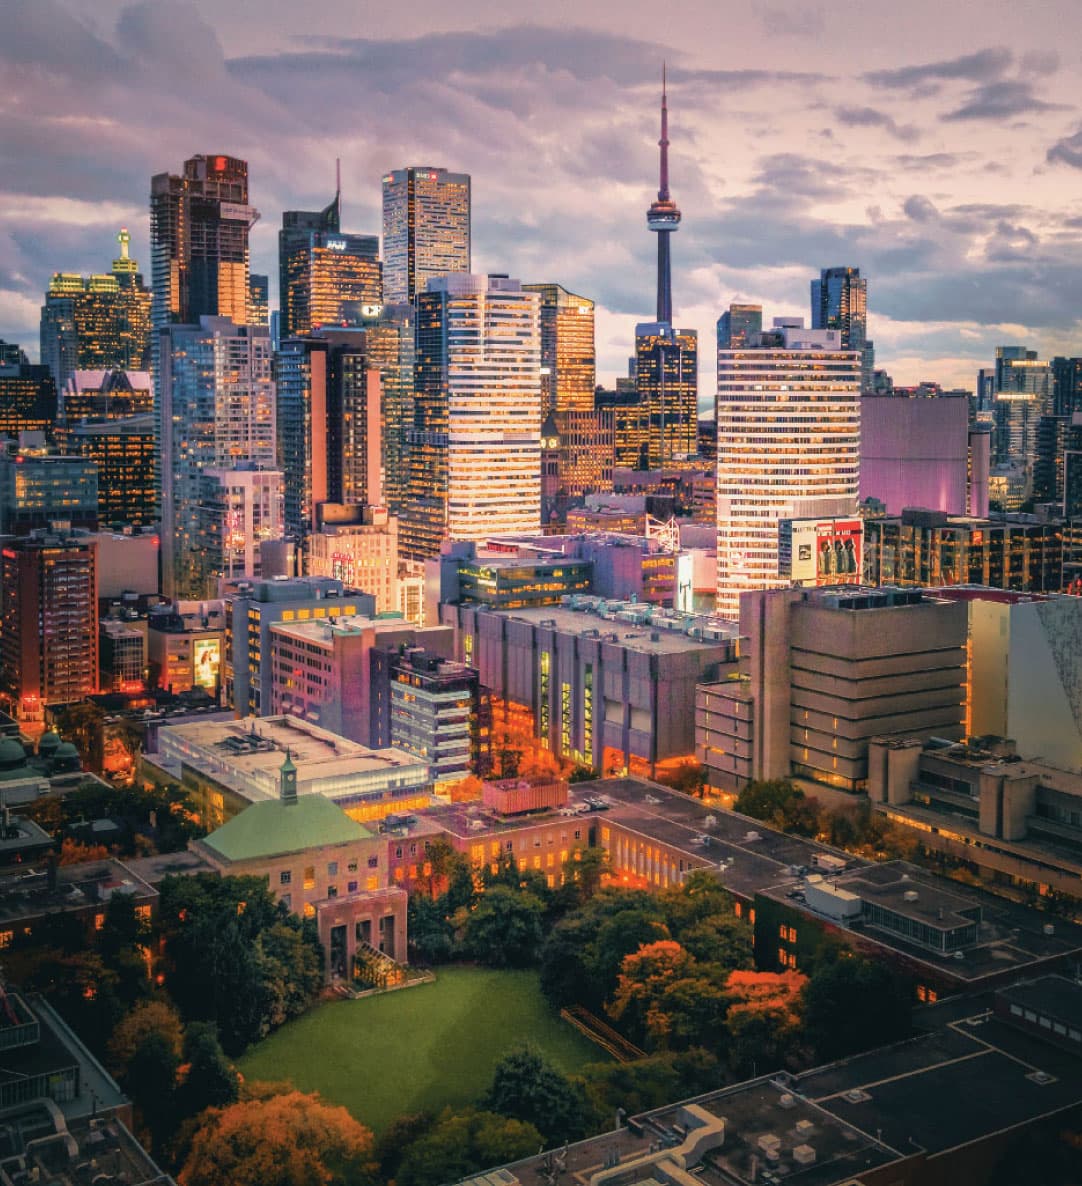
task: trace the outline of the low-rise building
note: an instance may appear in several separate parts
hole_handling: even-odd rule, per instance
[[[695,685],[737,665],[736,630],[718,620],[678,615],[649,605],[572,597],[566,605],[504,612],[473,606],[441,605],[441,621],[455,628],[456,658],[479,671],[481,683],[491,689],[496,723],[502,710],[528,717],[535,735],[553,752],[607,773],[627,771],[651,776],[667,764],[693,755]]]
[[[210,696],[218,697],[221,691],[225,625],[224,603],[220,600],[204,601],[184,601],[152,609],[147,618],[147,658],[152,684],[174,694],[201,687]]]
[[[1082,774],[1055,767],[1041,759],[1020,758],[1014,742],[995,737],[976,737],[963,743],[875,740],[870,745],[868,794],[873,806],[895,824],[912,830],[925,848],[961,864],[1008,893],[1045,897],[1052,893],[1082,900]]]
[[[181,725],[164,724],[158,731],[156,751],[141,755],[140,772],[153,781],[178,782],[194,796],[206,826],[216,828],[254,803],[278,798],[279,770],[287,752],[296,766],[299,794],[328,797],[358,823],[376,820],[390,812],[416,810],[431,803],[431,782],[428,764],[396,748],[374,750],[290,715],[238,721],[205,720]]]
[[[404,960],[406,952],[406,893],[388,883],[385,842],[321,794],[299,794],[298,769],[288,751],[278,770],[278,794],[253,803],[190,847],[223,876],[248,875],[265,879],[274,898],[292,912],[316,921],[326,960],[324,970],[327,981],[355,978],[357,957],[372,948],[390,958]]]

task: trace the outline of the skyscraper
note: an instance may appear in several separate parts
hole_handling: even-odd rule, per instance
[[[296,539],[302,539],[318,526],[318,506],[328,502],[367,506],[381,504],[381,397],[379,373],[369,355],[368,331],[357,329],[325,329],[313,335],[283,340],[275,361],[278,455],[285,482],[285,511],[287,531]]]
[[[738,618],[740,591],[785,586],[790,578],[779,567],[779,520],[855,518],[859,488],[861,363],[859,352],[842,348],[839,330],[806,330],[801,319],[776,319],[774,331],[761,333],[757,345],[719,352],[717,475],[717,610],[723,617]],[[810,544],[804,560],[817,572],[813,548],[830,543],[832,561],[839,541],[843,562],[823,566],[828,571],[859,577],[860,563],[854,541],[851,561],[847,540],[836,541],[830,533]]]
[[[992,408],[995,428],[993,442],[993,466],[1014,470],[1023,501],[1032,493],[1034,470],[1037,460],[1040,417],[1052,414],[1055,400],[1053,364],[1038,358],[1036,352],[1023,347],[1003,346],[996,349],[994,402]]]
[[[843,348],[860,351],[862,358],[862,390],[870,390],[874,363],[874,344],[867,339],[867,280],[860,277],[860,269],[842,266],[822,269],[819,280],[811,280],[811,309],[813,329],[831,329],[839,331]]]
[[[409,482],[409,435],[413,427],[414,402],[415,330],[414,308],[408,304],[385,304],[377,321],[367,326],[367,344],[371,364],[379,371],[381,394],[381,427],[383,474],[383,500],[394,515],[401,515],[408,494]]]
[[[258,469],[275,470],[275,403],[268,329],[236,325],[227,318],[203,316],[198,325],[173,325],[163,331],[161,351],[162,433],[161,437],[163,590],[168,597],[199,599],[215,595],[225,535],[241,535],[245,527],[229,516],[229,502],[207,486],[209,472]],[[260,539],[281,537],[281,521],[259,523]],[[212,539],[205,510],[209,499],[223,512],[213,525]],[[230,537],[226,546],[235,551],[244,542]],[[229,485],[224,478],[216,477],[217,486]]]
[[[248,323],[249,293],[249,233],[260,213],[248,204],[248,162],[224,155],[196,155],[185,162],[180,176],[164,173],[152,177],[150,204],[153,303],[152,318],[155,374],[159,373],[157,333],[170,324],[197,325],[202,316],[228,317],[238,326]]]
[[[572,294],[557,283],[523,284],[523,291],[536,292],[540,297],[542,416],[554,411],[593,411],[596,382],[596,366],[593,300]]]
[[[269,326],[269,277],[264,274],[249,273],[249,297],[247,323],[258,326]]]
[[[14,348],[5,352],[6,361],[0,361],[0,437],[18,438],[20,432],[41,431],[51,438],[54,430],[58,408],[57,387],[48,366],[28,363],[25,353]]]
[[[146,369],[150,363],[151,341],[150,327],[151,293],[143,284],[136,262],[129,257],[130,233],[123,227],[117,236],[121,253],[114,261],[111,272],[103,274],[55,273],[50,282],[40,320],[41,364],[48,366],[59,389],[64,386],[73,370],[105,368]]]
[[[281,338],[306,335],[323,326],[356,325],[377,315],[383,298],[378,236],[341,233],[340,228],[340,193],[338,189],[332,202],[321,211],[285,211],[279,236],[279,285],[281,316],[279,331]]]
[[[452,273],[469,273],[471,266],[471,180],[469,175],[426,166],[395,170],[383,176],[383,234],[384,300],[388,303],[410,303],[423,291],[429,278]]]
[[[429,280],[427,290],[417,297],[417,344],[414,428],[411,438],[411,491],[401,528],[402,554],[418,559],[436,556],[444,539],[477,541],[500,534],[540,530],[540,434],[541,422],[539,297],[506,276],[450,275]]]
[[[678,458],[697,454],[697,331],[673,328],[670,237],[678,228],[682,216],[670,194],[668,160],[668,122],[666,76],[663,70],[658,194],[647,213],[647,226],[658,236],[656,321],[636,325],[636,387],[640,415],[630,420],[637,438],[633,441],[616,441],[617,457],[638,454],[637,468],[663,467]]]

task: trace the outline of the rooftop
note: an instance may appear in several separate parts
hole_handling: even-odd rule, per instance
[[[297,717],[287,715],[244,720],[205,720],[187,724],[162,726],[158,735],[158,763],[166,768],[184,764],[254,801],[278,798],[278,772],[287,749],[297,767],[299,794],[346,793],[368,777],[413,784],[427,780],[427,764],[404,751],[390,747],[376,751]]]
[[[352,819],[333,802],[318,795],[309,795],[290,803],[269,800],[252,804],[202,840],[194,842],[197,852],[202,846],[231,862],[252,860],[367,839],[373,835],[369,830]]]
[[[1077,1028],[1082,1020],[1082,983],[1062,976],[1046,976],[1035,980],[1022,982],[1001,990],[999,995],[1008,1001],[1060,1019],[1072,1022]]]
[[[49,872],[20,866],[0,874],[0,927],[48,914],[105,904],[114,892],[132,893],[138,903],[155,899],[157,891],[125,864],[113,858],[59,867],[56,871],[55,884],[51,885]]]

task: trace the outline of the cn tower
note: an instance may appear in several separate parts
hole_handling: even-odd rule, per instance
[[[657,319],[659,323],[672,324],[672,310],[670,236],[679,227],[681,213],[669,193],[668,154],[669,146],[666,83],[666,70],[663,64],[663,85],[661,105],[661,136],[659,140],[660,160],[659,188],[657,198],[650,206],[647,213],[648,229],[658,235],[657,297]]]

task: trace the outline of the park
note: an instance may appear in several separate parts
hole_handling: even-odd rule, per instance
[[[356,1000],[329,1002],[316,1007],[251,1048],[237,1065],[246,1080],[290,1081],[302,1092],[318,1092],[329,1102],[341,1104],[378,1135],[398,1115],[468,1106],[489,1087],[497,1061],[511,1048],[528,1041],[564,1074],[577,1073],[587,1063],[609,1061],[609,1055],[554,1013],[540,992],[537,973],[458,966],[439,969],[436,981]]]

